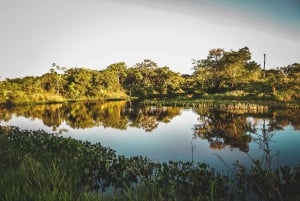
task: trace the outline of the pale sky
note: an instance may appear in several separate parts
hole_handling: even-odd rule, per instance
[[[169,66],[173,71],[183,73],[192,73],[192,59],[205,59],[212,48],[223,48],[227,50],[237,50],[247,45],[252,53],[252,59],[261,64],[263,63],[263,53],[267,54],[267,68],[272,68],[300,62],[300,0],[160,0],[0,0],[0,75],[1,79],[43,74],[48,72],[54,62],[58,65],[68,67],[84,67],[94,69],[104,69],[110,64],[122,61],[131,66],[145,59],[151,59],[161,66]]]

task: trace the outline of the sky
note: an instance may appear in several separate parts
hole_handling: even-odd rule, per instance
[[[223,48],[228,51],[237,50],[246,46],[251,50],[252,59],[263,65],[263,54],[267,54],[266,67],[268,69],[300,62],[300,0],[149,0],[0,0],[0,79],[42,75],[50,70],[53,63],[69,68],[82,67],[101,70],[113,63],[124,61],[129,67],[146,59],[154,60],[159,66],[168,66],[172,70],[183,74],[192,72],[192,59],[205,59],[212,48]]]

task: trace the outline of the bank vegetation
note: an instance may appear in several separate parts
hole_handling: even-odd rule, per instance
[[[264,70],[259,64],[251,59],[251,53],[249,48],[245,47],[235,51],[232,50],[228,51],[218,48],[210,50],[206,59],[193,60],[192,74],[182,74],[172,71],[170,67],[164,66],[160,67],[154,61],[147,59],[130,67],[127,66],[125,62],[120,62],[112,64],[102,70],[94,70],[82,67],[78,67],[66,68],[53,63],[49,71],[40,76],[29,76],[21,78],[7,79],[0,82],[0,104],[5,105],[12,105],[61,102],[67,101],[90,100],[120,99],[137,98],[145,100],[154,98],[159,99],[165,98],[172,99],[192,100],[197,99],[260,100],[264,100],[282,102],[299,102],[300,98],[300,64],[296,63],[286,66],[278,67],[275,69]]]

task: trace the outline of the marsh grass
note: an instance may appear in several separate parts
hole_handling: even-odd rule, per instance
[[[59,137],[40,131],[34,131],[20,130],[15,127],[0,127],[0,200],[7,201],[19,200],[24,201],[35,200],[52,201],[56,200],[69,201],[119,200],[140,201],[174,201],[189,200],[208,201],[251,200],[250,194],[255,194],[257,199],[264,201],[300,200],[300,166],[293,167],[281,167],[275,170],[263,169],[258,160],[253,162],[257,163],[253,167],[247,168],[240,164],[237,165],[231,176],[220,174],[206,164],[200,163],[196,164],[191,162],[171,161],[167,163],[156,163],[146,158],[140,156],[127,158],[123,156],[117,156],[113,150],[102,146],[98,143],[93,144],[72,139]],[[105,192],[109,188],[113,191]]]
[[[240,99],[232,98],[224,96],[208,97],[203,96],[199,98],[182,98],[170,99],[166,98],[158,99],[148,99],[140,101],[140,104],[148,106],[176,106],[181,107],[204,108],[216,108],[220,110],[233,110],[256,111],[267,111],[271,109],[285,109],[289,108],[294,109],[300,109],[300,102],[286,102],[282,101],[264,100],[257,100],[253,101],[253,99]]]
[[[43,200],[47,201],[62,200],[71,200],[75,198],[74,189],[72,179],[62,172],[57,163],[54,161],[47,166],[43,166],[41,163],[30,157],[26,157],[20,164],[18,167],[12,168],[5,170],[2,179],[0,180],[1,192],[1,199],[9,201],[20,200]]]

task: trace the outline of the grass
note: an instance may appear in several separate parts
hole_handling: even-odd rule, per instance
[[[194,107],[198,108],[205,107],[207,108],[216,107],[219,109],[226,108],[230,109],[231,108],[237,108],[242,109],[240,108],[249,109],[255,108],[274,109],[282,109],[291,108],[296,109],[300,108],[300,102],[291,102],[275,101],[269,100],[237,99],[233,97],[221,96],[220,97],[216,96],[204,96],[196,98],[190,97],[180,97],[171,99],[167,98],[153,99],[148,99],[140,101],[140,104],[144,105],[165,106],[171,106],[190,107]]]
[[[0,200],[7,201],[18,200],[22,201],[37,200],[50,201],[55,200],[70,201],[127,200],[163,201],[192,200],[206,201],[249,200],[249,195],[254,194],[260,200],[300,200],[300,165],[293,167],[281,167],[275,170],[264,169],[259,161],[253,161],[255,166],[248,168],[238,163],[231,176],[219,174],[207,165],[202,163],[195,164],[191,162],[171,161],[167,163],[155,163],[141,156],[128,158],[116,155],[114,151],[98,143],[93,144],[72,139],[59,137],[40,131],[21,130],[15,127],[0,127]],[[112,191],[106,192],[109,187]]]
[[[62,200],[76,200],[76,195],[74,192],[74,184],[71,178],[66,175],[59,167],[58,163],[56,161],[52,161],[47,167],[43,165],[39,162],[31,157],[26,157],[17,167],[6,170],[3,176],[0,181],[1,191],[1,200],[11,201],[15,201],[17,199],[21,201],[34,200],[45,200],[49,201]]]

